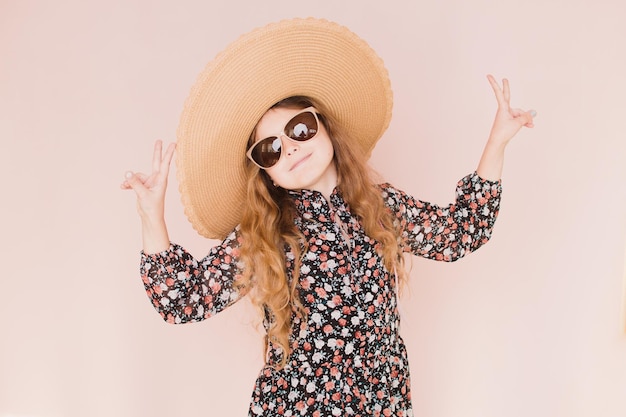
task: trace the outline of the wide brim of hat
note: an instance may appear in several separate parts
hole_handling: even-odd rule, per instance
[[[217,55],[200,74],[186,101],[177,132],[177,179],[186,215],[196,231],[207,238],[224,239],[241,220],[246,194],[246,149],[248,138],[261,116],[275,103],[285,98],[297,95],[308,96],[323,104],[326,112],[346,129],[368,155],[389,125],[392,107],[392,93],[388,74],[382,61],[368,44],[344,26],[322,19],[307,18],[286,20],[256,29],[242,36]]]

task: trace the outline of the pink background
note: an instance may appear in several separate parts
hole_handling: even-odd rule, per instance
[[[126,169],[149,170],[153,140],[174,141],[179,114],[196,75],[213,56],[241,34],[266,23],[295,16],[321,16],[346,25],[369,42],[387,63],[395,94],[394,120],[373,155],[373,164],[392,183],[423,199],[446,204],[452,199],[455,181],[475,168],[496,108],[485,73],[511,79],[513,105],[537,110],[536,129],[523,131],[508,147],[504,178],[504,201],[492,242],[471,257],[449,265],[414,259],[411,283],[403,298],[403,332],[410,354],[415,415],[444,417],[503,416],[575,417],[626,416],[626,339],[622,315],[626,218],[626,141],[624,137],[626,82],[626,7],[618,0],[503,0],[399,1],[167,1],[1,0],[0,5],[0,171],[2,179],[0,321],[0,417],[167,416],[244,416],[261,359],[261,339],[251,307],[244,301],[207,323],[173,327],[162,322],[145,297],[138,273],[140,231],[133,193],[118,190]],[[201,257],[212,244],[196,235],[183,217],[173,174],[166,209],[172,238]]]

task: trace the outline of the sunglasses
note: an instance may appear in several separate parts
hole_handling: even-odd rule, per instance
[[[281,157],[283,144],[282,137],[286,137],[294,141],[301,142],[307,141],[315,137],[318,132],[319,120],[316,111],[313,107],[309,107],[298,113],[286,123],[282,133],[262,139],[253,144],[248,150],[246,154],[249,159],[258,166],[263,169],[268,169],[275,165]]]

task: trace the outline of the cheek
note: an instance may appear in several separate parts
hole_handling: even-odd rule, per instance
[[[332,159],[334,155],[334,148],[330,139],[327,139],[324,143],[324,153],[328,159],[329,158]]]
[[[285,173],[282,171],[284,171],[281,166],[283,161],[281,159],[281,161],[271,168],[266,170],[266,172],[270,179],[274,184],[282,184],[285,178]]]

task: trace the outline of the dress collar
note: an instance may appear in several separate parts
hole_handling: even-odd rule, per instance
[[[322,222],[333,222],[335,214],[339,215],[342,221],[347,221],[350,216],[348,207],[339,190],[335,187],[330,196],[330,204],[325,198],[322,193],[318,191],[305,189],[299,190],[286,190],[293,200],[297,211],[303,219],[310,220],[316,220]]]

